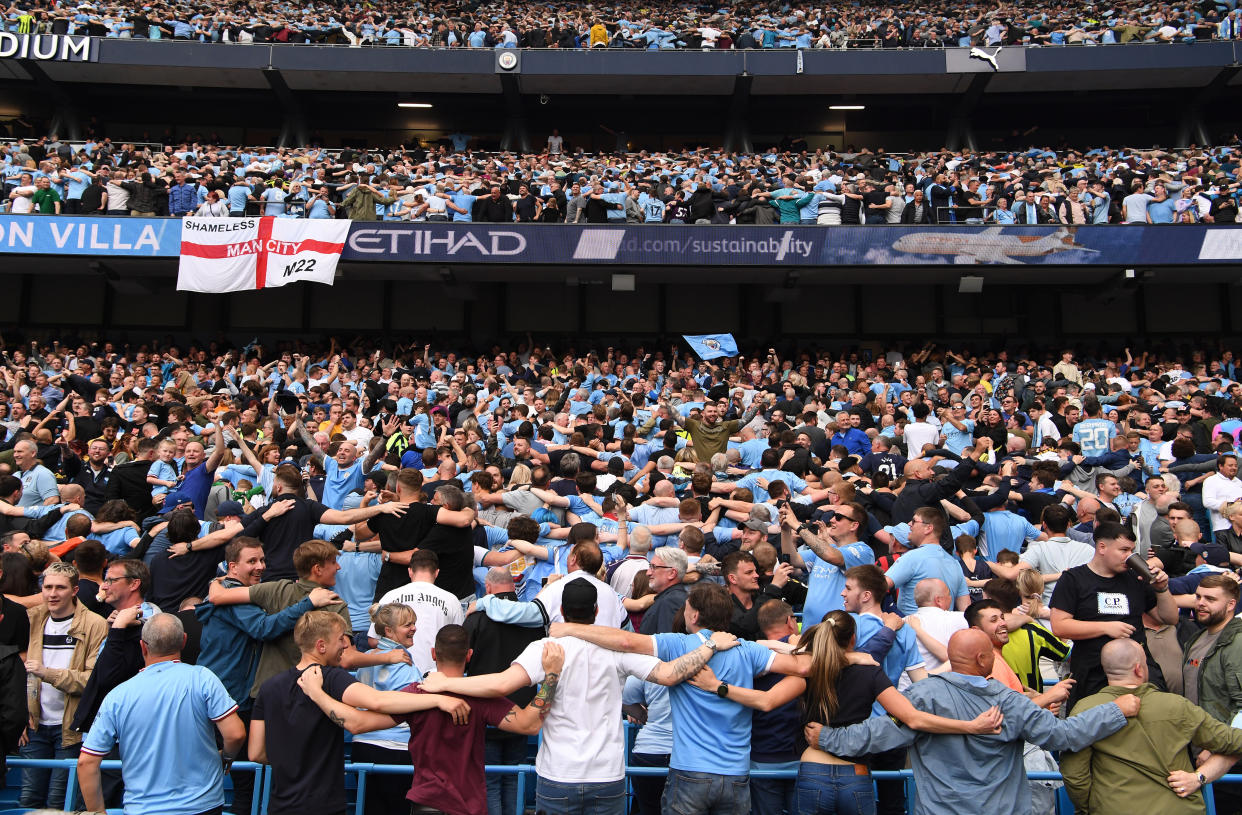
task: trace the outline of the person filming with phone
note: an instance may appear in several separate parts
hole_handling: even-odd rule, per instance
[[[1146,630],[1142,622],[1143,613],[1150,611],[1161,624],[1174,625],[1178,620],[1178,608],[1168,588],[1168,576],[1156,565],[1152,567],[1135,553],[1135,536],[1131,530],[1119,523],[1107,522],[1098,525],[1094,533],[1095,553],[1089,563],[1068,569],[1062,573],[1050,600],[1052,634],[1062,639],[1075,641],[1070,657],[1071,676],[1077,681],[1067,705],[1071,709],[1080,700],[1096,693],[1108,685],[1108,679],[1100,662],[1100,654],[1105,644],[1114,639],[1130,638],[1143,646],[1147,656],[1150,681],[1160,689],[1165,687],[1162,672],[1146,647]]]

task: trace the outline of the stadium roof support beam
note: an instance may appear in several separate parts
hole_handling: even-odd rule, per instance
[[[517,76],[512,74],[499,74],[506,114],[505,127],[501,143],[501,150],[519,150],[524,153],[530,152],[530,140],[526,125],[526,120]]]
[[[974,136],[971,121],[980,100],[993,75],[988,73],[978,73],[973,76],[969,86],[955,106],[946,136],[946,145],[950,150],[975,149]]]
[[[1209,83],[1196,92],[1182,115],[1178,119],[1179,123],[1176,146],[1187,146],[1192,142],[1202,145],[1209,144],[1212,137],[1204,124],[1203,111],[1213,102],[1224,95],[1229,88],[1229,84],[1242,69],[1237,64],[1223,67]]]
[[[749,73],[744,72],[735,78],[734,88],[730,100],[724,146],[725,152],[751,152],[753,148],[746,116],[750,101],[753,78]]]
[[[282,126],[278,146],[283,147],[309,144],[309,130],[306,123],[306,118],[300,103],[288,85],[279,69],[270,68],[262,71],[282,110]]]
[[[23,59],[18,61],[22,68],[30,75],[40,94],[53,103],[54,113],[50,121],[49,132],[58,134],[73,142],[83,139],[83,134],[74,100],[65,87],[52,80],[34,60]]]

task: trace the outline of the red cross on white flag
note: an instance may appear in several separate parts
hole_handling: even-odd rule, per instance
[[[181,290],[211,293],[243,291],[278,287],[302,280],[331,285],[351,223],[345,220],[254,217],[250,218],[185,218],[182,222],[182,237],[177,289]]]

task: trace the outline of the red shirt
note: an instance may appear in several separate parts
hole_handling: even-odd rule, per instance
[[[460,696],[471,705],[471,714],[467,725],[455,725],[448,713],[438,709],[415,712],[402,719],[410,725],[409,749],[414,767],[413,783],[407,797],[411,802],[433,807],[451,815],[487,815],[484,751],[484,732],[487,725],[497,726],[515,705],[507,698],[487,699]],[[412,684],[401,690],[412,693],[424,693],[418,685]]]

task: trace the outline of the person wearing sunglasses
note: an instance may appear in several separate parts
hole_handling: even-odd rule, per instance
[[[870,546],[859,541],[859,531],[866,522],[866,510],[857,503],[835,505],[818,525],[800,524],[788,505],[781,508],[781,549],[795,569],[802,569],[807,575],[808,590],[803,619],[811,623],[818,622],[828,611],[843,609],[841,593],[845,586],[845,573],[852,567],[875,564],[875,555]],[[798,548],[806,544],[811,554],[800,554]]]

